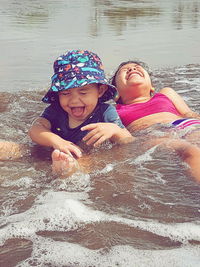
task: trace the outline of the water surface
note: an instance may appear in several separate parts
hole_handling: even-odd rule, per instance
[[[2,52],[0,63],[1,91],[7,90],[12,91],[24,89],[32,89],[43,88],[49,84],[49,79],[52,74],[52,64],[56,57],[69,49],[79,48],[88,49],[98,53],[105,64],[108,74],[123,60],[137,57],[147,62],[153,67],[178,66],[194,63],[199,63],[200,59],[199,45],[200,41],[199,29],[200,23],[200,2],[196,0],[181,0],[170,1],[160,0],[132,1],[128,0],[114,1],[109,0],[63,1],[65,0],[56,1],[46,0],[42,1],[34,0],[36,1],[26,0],[21,1],[9,0],[1,0],[1,8],[0,12],[1,26],[0,48]]]

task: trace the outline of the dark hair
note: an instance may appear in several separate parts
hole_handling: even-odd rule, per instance
[[[145,69],[149,74],[151,77],[152,72],[150,70],[148,65],[142,61],[138,60],[127,60],[129,61],[122,62],[118,67],[114,74],[110,79],[111,80],[109,80],[112,85],[116,86],[116,76],[118,72],[121,68],[122,67],[127,64],[131,64],[131,63],[139,65]]]

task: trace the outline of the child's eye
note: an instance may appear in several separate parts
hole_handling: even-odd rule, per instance
[[[65,96],[70,94],[70,92],[61,92],[60,94]]]
[[[80,94],[82,95],[86,95],[88,93],[85,91],[81,91]]]
[[[120,72],[127,71],[129,69],[127,68],[123,68],[118,71]]]

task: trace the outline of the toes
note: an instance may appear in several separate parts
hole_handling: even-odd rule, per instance
[[[60,152],[60,160],[67,161],[68,161],[70,156],[67,154],[63,152]]]
[[[52,158],[53,162],[55,159],[56,161],[59,160],[60,155],[60,151],[57,149],[55,149],[52,153]]]

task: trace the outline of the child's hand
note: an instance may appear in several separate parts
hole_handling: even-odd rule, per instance
[[[90,132],[83,138],[83,141],[85,141],[87,145],[92,145],[95,147],[96,147],[101,144],[106,140],[111,138],[121,130],[121,128],[117,125],[113,123],[91,123],[93,124],[89,124],[81,128],[82,132],[86,130]]]
[[[78,158],[80,158],[82,156],[82,152],[81,152],[80,148],[73,143],[69,141],[63,140],[65,139],[61,139],[58,141],[57,139],[57,141],[53,146],[54,150],[55,149],[61,150],[60,151],[70,155],[72,156],[72,154],[76,156]]]

